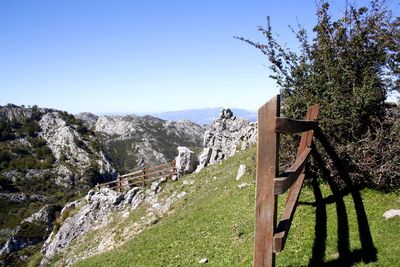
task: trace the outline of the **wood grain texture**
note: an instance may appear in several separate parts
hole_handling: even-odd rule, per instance
[[[172,161],[164,164],[163,164],[152,166],[135,171],[124,175],[118,176],[119,179],[125,178],[124,181],[130,181],[139,180],[141,181],[143,186],[143,181],[144,177],[143,176],[147,177],[157,175],[161,173],[164,173],[161,175],[168,176],[176,174],[175,160]],[[110,182],[101,183],[96,185],[96,188],[100,188],[106,186],[119,183],[118,182],[118,180],[108,181]],[[114,186],[110,188],[119,188],[119,186]],[[169,166],[170,167],[165,167],[165,166]]]
[[[284,211],[280,219],[276,232],[274,236],[274,252],[279,252],[283,250],[289,231],[291,224],[297,205],[298,200],[305,177],[304,167],[299,177],[295,182],[290,189],[287,197]],[[314,132],[315,131],[311,130],[303,133],[302,135],[298,149],[297,158],[300,158],[303,153],[308,149],[310,149]],[[318,116],[319,112],[319,104],[317,104],[308,108],[305,118],[305,120],[316,120]]]
[[[318,122],[314,120],[298,120],[286,118],[277,117],[276,120],[276,126],[275,131],[278,133],[282,133],[291,134],[303,132],[316,129],[318,126]]]
[[[283,173],[282,177],[279,177],[275,178],[275,184],[274,191],[275,195],[277,195],[285,193],[294,183],[298,178],[303,171],[307,162],[308,159],[311,153],[311,148],[306,148],[299,157],[298,157],[293,165]]]
[[[274,193],[274,179],[277,175],[278,171],[279,135],[275,133],[275,118],[280,116],[280,109],[279,96],[276,96],[260,108],[258,112],[258,130],[257,153],[256,188],[255,234],[253,265],[258,267],[275,266],[275,255],[273,249],[273,238],[276,221],[277,198]]]

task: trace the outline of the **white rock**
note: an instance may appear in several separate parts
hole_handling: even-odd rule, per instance
[[[161,182],[154,181],[151,185],[150,190],[154,192],[156,192],[158,190],[160,183]]]
[[[135,187],[131,189],[127,192],[125,194],[124,204],[127,205],[131,204],[132,203],[132,199],[136,196],[139,191],[141,191],[141,188],[139,187]]]
[[[175,159],[176,161],[176,165],[177,173],[180,175],[187,174],[191,173],[196,170],[197,166],[199,163],[199,161],[195,153],[188,148],[186,147],[180,146],[176,149],[178,150],[178,155]]]
[[[391,219],[397,216],[400,216],[400,209],[391,209],[387,211],[383,214],[383,216],[386,220]]]
[[[239,168],[237,173],[236,180],[238,180],[244,175],[246,170],[246,166],[242,164],[240,164]]]
[[[194,184],[194,180],[185,180],[181,183],[184,185],[193,185]]]
[[[40,242],[49,235],[53,228],[53,222],[56,216],[56,210],[55,206],[51,205],[46,205],[38,211],[27,218],[26,218],[17,226],[12,230],[12,235],[5,242],[1,244],[0,249],[0,255],[7,254],[17,251],[29,246],[36,244]],[[32,223],[43,224],[47,226],[45,232],[38,236],[34,237],[24,237],[19,235],[20,231],[24,231],[23,225]]]
[[[55,183],[60,186],[67,187],[76,186],[80,179],[90,167],[92,167],[94,162],[99,167],[98,170],[101,175],[115,177],[116,175],[116,171],[102,152],[92,151],[89,149],[90,145],[88,140],[84,140],[80,134],[70,125],[68,125],[59,112],[54,111],[44,114],[39,122],[40,128],[43,130],[38,134],[46,141],[56,160],[58,166],[55,170]],[[73,168],[67,166],[72,165]],[[90,150],[91,155],[88,154]]]
[[[204,147],[199,159],[200,162],[196,172],[198,172],[203,168],[209,165],[218,163],[232,156],[236,153],[236,150],[239,146],[243,150],[256,143],[257,133],[257,124],[244,119],[233,116],[232,112],[228,109],[222,110],[219,118],[218,118],[209,126],[204,135],[203,143]]]
[[[186,196],[188,194],[186,192],[182,192],[180,193],[175,197],[178,199],[180,199]]]
[[[72,128],[66,125],[66,122],[63,120],[58,112],[52,112],[44,114],[39,123],[39,124],[43,131],[40,135],[46,140],[49,147],[52,151],[57,161],[59,161],[62,154],[66,154],[71,163],[80,165],[86,167],[90,165],[90,161],[88,152],[77,146],[75,140],[83,141],[78,133]]]
[[[50,236],[46,241],[41,250],[44,255],[40,266],[45,266],[57,253],[61,251],[73,240],[81,235],[94,230],[109,223],[109,216],[112,212],[122,207],[122,205],[116,205],[116,203],[121,201],[121,195],[114,191],[107,188],[103,188],[98,192],[90,192],[90,202],[88,202],[82,206],[70,217],[66,219],[58,231]],[[76,204],[68,206],[77,208]]]
[[[237,186],[239,189],[242,189],[250,185],[247,183],[242,183]]]
[[[204,258],[200,260],[199,263],[202,264],[208,263],[208,259],[206,258]]]

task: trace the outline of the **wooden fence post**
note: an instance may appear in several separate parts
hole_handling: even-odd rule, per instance
[[[145,180],[146,170],[144,167],[142,170],[142,186],[145,187]]]
[[[119,174],[117,177],[117,187],[118,185],[117,190],[119,192],[121,192],[121,180]]]
[[[256,267],[269,267],[275,265],[275,256],[273,244],[274,238],[274,231],[276,222],[277,197],[274,193],[274,178],[278,176],[279,156],[279,134],[275,133],[276,117],[280,116],[280,100],[279,96],[275,96],[258,110],[258,129],[257,152],[256,190],[255,234],[254,249],[254,260],[253,265]]]

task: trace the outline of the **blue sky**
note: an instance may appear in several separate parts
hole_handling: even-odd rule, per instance
[[[280,34],[279,38],[290,46],[295,47],[294,38],[287,26],[299,23],[310,29],[315,23],[315,0],[298,1],[292,0],[270,1],[244,0],[170,0],[166,1],[160,0],[62,0],[56,1],[0,0],[0,106],[9,103],[31,105],[56,108],[74,113],[85,111],[101,114],[108,113],[140,113],[222,106],[255,110],[278,91],[277,85],[269,78],[268,63],[260,52],[233,37],[242,36],[254,40],[264,40],[256,28],[265,24],[267,16],[271,16],[273,31]],[[344,5],[344,0],[332,1],[334,11],[339,14]],[[398,12],[398,4],[392,4]]]

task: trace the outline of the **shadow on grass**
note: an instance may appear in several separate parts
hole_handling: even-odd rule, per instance
[[[312,252],[312,257],[309,262],[309,266],[351,266],[360,262],[368,263],[377,261],[377,251],[373,243],[367,216],[365,210],[359,189],[353,186],[349,174],[334,149],[325,136],[321,131],[317,130],[315,135],[332,161],[335,168],[339,176],[346,183],[346,190],[341,192],[338,185],[333,181],[331,173],[326,166],[319,152],[314,148],[312,151],[312,155],[323,175],[323,179],[328,183],[332,193],[331,196],[324,198],[320,189],[319,184],[316,178],[311,182],[315,197],[316,216],[315,233],[315,237]],[[337,231],[338,235],[338,241],[337,245],[338,251],[338,258],[330,261],[325,261],[327,231],[327,220],[326,205],[336,203],[336,208],[338,227]],[[359,236],[361,243],[361,249],[350,250],[349,229],[346,207],[343,198],[347,193],[352,196],[357,217]]]

